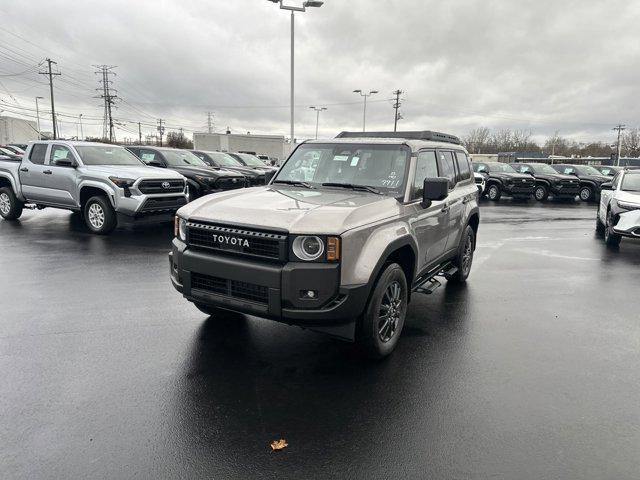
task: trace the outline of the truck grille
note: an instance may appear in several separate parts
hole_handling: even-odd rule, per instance
[[[142,180],[138,187],[141,193],[146,194],[156,194],[175,193],[179,193],[183,191],[185,187],[184,181],[178,179],[164,180]]]
[[[229,190],[234,189],[241,188],[245,187],[245,181],[243,177],[231,177],[229,178],[220,178],[214,183],[214,188],[220,190]]]
[[[147,199],[139,210],[140,213],[147,213],[169,211],[174,211],[187,203],[185,198],[182,196],[172,197],[152,197]]]
[[[242,299],[264,304],[268,304],[268,287],[250,283],[227,279],[196,273],[191,273],[191,288],[225,296]]]
[[[475,181],[475,183],[478,184],[482,184],[483,180],[484,179],[478,178],[476,176]]]
[[[287,235],[279,233],[248,230],[220,225],[215,225],[192,222],[188,222],[188,244],[194,247],[203,248],[238,255],[280,261],[285,261],[287,252]]]

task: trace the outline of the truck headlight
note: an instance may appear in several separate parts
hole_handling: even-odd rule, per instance
[[[306,261],[311,261],[316,260],[321,257],[325,249],[324,241],[319,236],[299,236],[294,239],[292,246],[293,252],[299,259]]]
[[[117,186],[121,188],[127,188],[132,187],[135,182],[135,180],[133,179],[123,178],[112,176],[108,178],[111,181]]]
[[[623,209],[630,210],[640,209],[640,204],[633,203],[617,200],[616,202],[619,207]]]
[[[179,216],[175,216],[174,234],[180,241],[186,242],[187,225],[187,221]]]

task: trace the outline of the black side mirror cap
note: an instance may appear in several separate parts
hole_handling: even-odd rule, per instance
[[[602,183],[600,188],[602,189],[600,190],[613,190],[613,186],[612,182],[604,182],[606,183]]]
[[[422,204],[425,208],[431,205],[433,201],[440,201],[446,199],[448,195],[449,187],[450,182],[448,178],[440,177],[436,177],[434,178],[425,178],[423,185],[423,197]]]
[[[57,166],[62,167],[73,168],[77,167],[77,165],[74,160],[63,159],[59,159],[54,162],[54,165]]]
[[[147,162],[147,165],[157,167],[164,168],[164,166],[161,162],[154,160],[150,160],[152,161]]]

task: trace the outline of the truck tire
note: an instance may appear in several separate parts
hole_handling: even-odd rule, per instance
[[[501,196],[501,191],[500,187],[496,184],[493,184],[488,187],[487,192],[487,196],[489,200],[496,201],[500,200]]]
[[[537,185],[534,191],[534,196],[537,201],[542,202],[546,201],[549,195],[549,191],[547,187],[544,185]]]
[[[473,256],[475,247],[475,232],[468,224],[462,235],[459,245],[457,254],[453,262],[458,269],[456,273],[448,280],[455,283],[465,283],[470,273],[473,260]]]
[[[0,188],[0,216],[7,220],[17,220],[22,214],[24,206],[23,202],[17,198],[13,191],[10,187]]]
[[[84,207],[84,215],[85,223],[92,233],[103,235],[111,233],[117,227],[117,218],[115,210],[109,201],[105,196],[94,196],[87,201]]]
[[[358,323],[357,342],[369,358],[380,359],[390,354],[395,348],[404,325],[408,301],[408,286],[404,271],[397,263],[391,263],[386,266],[376,282],[364,312]]]
[[[604,241],[608,247],[618,247],[622,239],[621,235],[617,234],[613,232],[613,220],[611,211],[609,210],[607,214],[606,220],[606,224],[604,232]]]
[[[596,217],[596,227],[595,225],[596,234],[600,237],[604,235],[605,229],[605,225],[601,222],[600,217],[600,210],[598,210]]]
[[[592,187],[587,185],[580,187],[579,195],[580,199],[585,202],[589,202],[593,200],[594,195],[594,191]]]

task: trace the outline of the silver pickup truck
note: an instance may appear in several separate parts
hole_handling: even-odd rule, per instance
[[[146,165],[123,147],[98,143],[78,142],[56,140],[32,142],[21,160],[0,160],[0,216],[8,220],[14,220],[20,217],[24,208],[39,208],[51,207],[81,212],[90,231],[97,234],[108,234],[118,225],[143,222],[154,223],[171,220],[176,210],[187,203],[185,178],[179,173]]]

